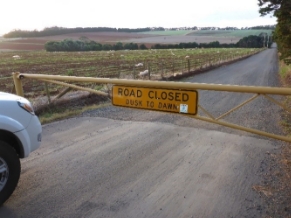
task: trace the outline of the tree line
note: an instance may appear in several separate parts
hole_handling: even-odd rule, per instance
[[[104,44],[98,43],[94,41],[86,41],[80,40],[64,39],[66,40],[58,41],[48,41],[45,45],[45,50],[50,52],[59,51],[99,51],[106,50],[104,51],[111,50],[122,50],[126,49],[130,50],[147,49],[147,47],[143,44],[139,45],[135,43],[128,43],[124,44],[120,42],[117,43],[112,45],[110,44]]]
[[[117,29],[115,28],[103,27],[88,27],[84,28],[80,27],[74,28],[68,28],[60,27],[54,26],[56,27],[49,27],[44,29],[40,31],[35,30],[33,31],[18,30],[14,30],[8,33],[3,35],[4,38],[8,38],[29,37],[38,37],[49,36],[65,34],[73,33],[88,32],[117,32]]]
[[[219,41],[215,41],[207,43],[196,43],[196,42],[173,44],[156,44],[151,47],[151,48],[158,49],[170,49],[197,48],[255,48],[270,47],[272,43],[272,39],[270,37],[268,42],[268,37],[261,34],[260,36],[252,35],[245,37],[241,39],[236,43],[220,43]]]
[[[23,37],[27,38],[32,37],[40,37],[57,35],[73,33],[94,32],[145,32],[153,30],[150,28],[138,28],[134,29],[126,28],[122,28],[116,29],[118,28],[102,27],[84,27],[86,28],[81,27],[73,28],[68,28],[60,27],[54,26],[56,27],[52,27],[46,28],[40,31],[34,30],[35,31],[15,30],[3,35],[4,38],[16,38]]]
[[[286,60],[289,59],[290,61],[291,55],[291,2],[290,0],[258,0],[259,5],[260,9],[259,11],[262,17],[263,16],[270,14],[277,18],[277,24],[273,35],[276,42],[278,46],[278,49],[281,55],[280,54],[280,59],[282,59],[286,61],[286,63],[291,63]]]
[[[243,27],[240,29],[245,30],[243,29],[248,30],[274,30],[276,27],[276,25],[262,25],[258,26],[248,27]]]
[[[45,45],[45,50],[49,52],[60,51],[101,51],[106,50],[104,51],[113,50],[135,50],[142,49],[140,50],[148,49],[145,44],[129,43],[124,43],[118,42],[115,44],[103,44],[90,40],[82,38],[79,40],[66,39],[61,41],[48,41]],[[270,38],[268,42],[266,37],[262,36],[256,36],[250,35],[252,36],[245,37],[240,40],[236,43],[232,43],[228,44],[216,41],[208,43],[198,43],[194,42],[174,44],[155,44],[150,47],[152,49],[175,49],[198,48],[254,48],[269,47],[272,42]]]
[[[8,33],[3,35],[4,38],[18,38],[22,37],[26,38],[33,37],[40,37],[58,35],[74,33],[93,32],[124,32],[133,33],[142,32],[155,31],[178,30],[199,30],[197,29],[204,30],[239,30],[238,28],[234,27],[227,27],[223,28],[215,27],[203,27],[199,28],[195,26],[194,27],[172,28],[155,27],[151,28],[150,27],[142,28],[121,28],[99,27],[88,27],[82,28],[84,27],[68,28],[60,27],[54,26],[56,27],[47,27],[40,31],[36,30],[32,31],[20,30],[19,29],[11,31]],[[275,27],[271,25],[267,25],[263,26],[247,27],[241,29],[241,30],[248,29],[274,29]]]

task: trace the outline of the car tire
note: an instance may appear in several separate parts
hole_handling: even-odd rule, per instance
[[[0,206],[8,199],[15,189],[18,183],[20,175],[21,169],[20,161],[18,156],[16,152],[10,145],[3,141],[0,141]]]

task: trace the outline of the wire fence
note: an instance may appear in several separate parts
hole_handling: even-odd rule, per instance
[[[46,74],[56,75],[77,76],[91,77],[112,78],[128,79],[149,80],[161,80],[173,77],[179,77],[183,75],[213,68],[227,63],[233,61],[250,56],[261,51],[261,49],[250,49],[248,50],[233,50],[233,52],[228,52],[231,50],[222,50],[215,52],[209,52],[204,54],[198,53],[182,57],[178,55],[178,51],[172,52],[168,52],[156,59],[154,54],[145,55],[136,58],[126,59],[123,55],[119,55],[119,58],[110,58],[114,53],[106,53],[99,59],[94,62],[87,63],[85,58],[83,62],[68,62],[70,61],[59,63],[64,66],[58,66],[59,70],[46,72]],[[45,85],[35,80],[23,80],[23,88],[27,98],[32,98],[45,95],[47,94]],[[13,81],[12,77],[0,77],[0,91],[13,92]],[[54,84],[49,84],[47,88],[48,88],[50,95],[55,95],[64,87]],[[82,86],[99,89],[103,88],[101,85],[87,84],[82,84]],[[40,74],[44,72],[36,72]]]

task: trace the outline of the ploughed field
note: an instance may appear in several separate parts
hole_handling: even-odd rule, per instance
[[[12,72],[28,73],[33,74],[46,74],[72,76],[95,77],[117,78],[130,79],[146,79],[157,80],[175,76],[179,76],[185,73],[201,70],[216,66],[260,52],[263,49],[221,48],[217,49],[184,49],[146,50],[126,51],[128,50],[116,51],[80,52],[56,52],[34,51],[0,52],[0,91],[11,92],[13,88]],[[37,97],[45,94],[44,84],[35,80],[24,79],[23,84],[24,92],[26,97]],[[59,92],[63,87],[55,85],[49,84],[49,91],[53,94]],[[83,84],[91,88],[100,89],[100,85]]]
[[[97,42],[104,44],[110,44],[129,39],[137,39],[152,36],[156,36],[154,35],[133,33],[107,32],[85,32],[83,33],[74,33],[58,35],[41,37],[21,38],[14,38],[8,39],[0,37],[0,51],[13,50],[24,50],[28,51],[39,50],[44,50],[44,46],[46,42],[51,41],[60,41],[65,39],[69,39],[78,40],[82,37],[84,37]]]
[[[78,40],[84,37],[90,40],[98,42],[102,44],[115,44],[116,42],[129,43],[129,42],[141,44],[142,43],[146,45],[149,49],[153,45],[158,43],[161,44],[173,44],[194,42],[199,43],[207,43],[215,41],[219,41],[221,43],[234,43],[238,42],[242,38],[251,35],[260,35],[261,33],[265,33],[271,36],[272,30],[261,29],[263,30],[233,30],[229,31],[225,30],[182,30],[154,31],[142,32],[138,33],[114,32],[86,32],[74,33],[50,36],[39,37],[23,38],[8,38],[8,39],[0,37],[0,51],[15,50],[44,50],[44,46],[47,41],[60,41],[65,39],[69,39]]]

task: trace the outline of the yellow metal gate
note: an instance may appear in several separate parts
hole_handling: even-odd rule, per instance
[[[285,141],[291,142],[291,137],[270,133],[256,129],[250,128],[227,122],[222,119],[260,96],[279,106],[291,114],[291,109],[270,95],[282,95],[284,96],[291,95],[291,88],[262,87],[229,85],[192,83],[180,82],[148,81],[99,78],[88,77],[58,76],[38,74],[27,74],[13,73],[13,77],[15,86],[16,93],[21,96],[24,96],[21,79],[33,79],[47,83],[51,83],[60,85],[75,89],[83,90],[105,96],[112,97],[112,101],[114,105],[136,108],[155,110],[178,113],[182,115],[197,119],[256,134]],[[199,103],[199,98],[197,90],[203,90],[229,92],[246,93],[252,93],[253,96],[224,113],[216,116],[210,113],[209,110],[203,107]],[[111,93],[107,93],[69,83],[70,82],[89,82],[99,84],[110,84],[114,85]],[[196,113],[199,110],[203,111],[206,116],[201,116]]]

